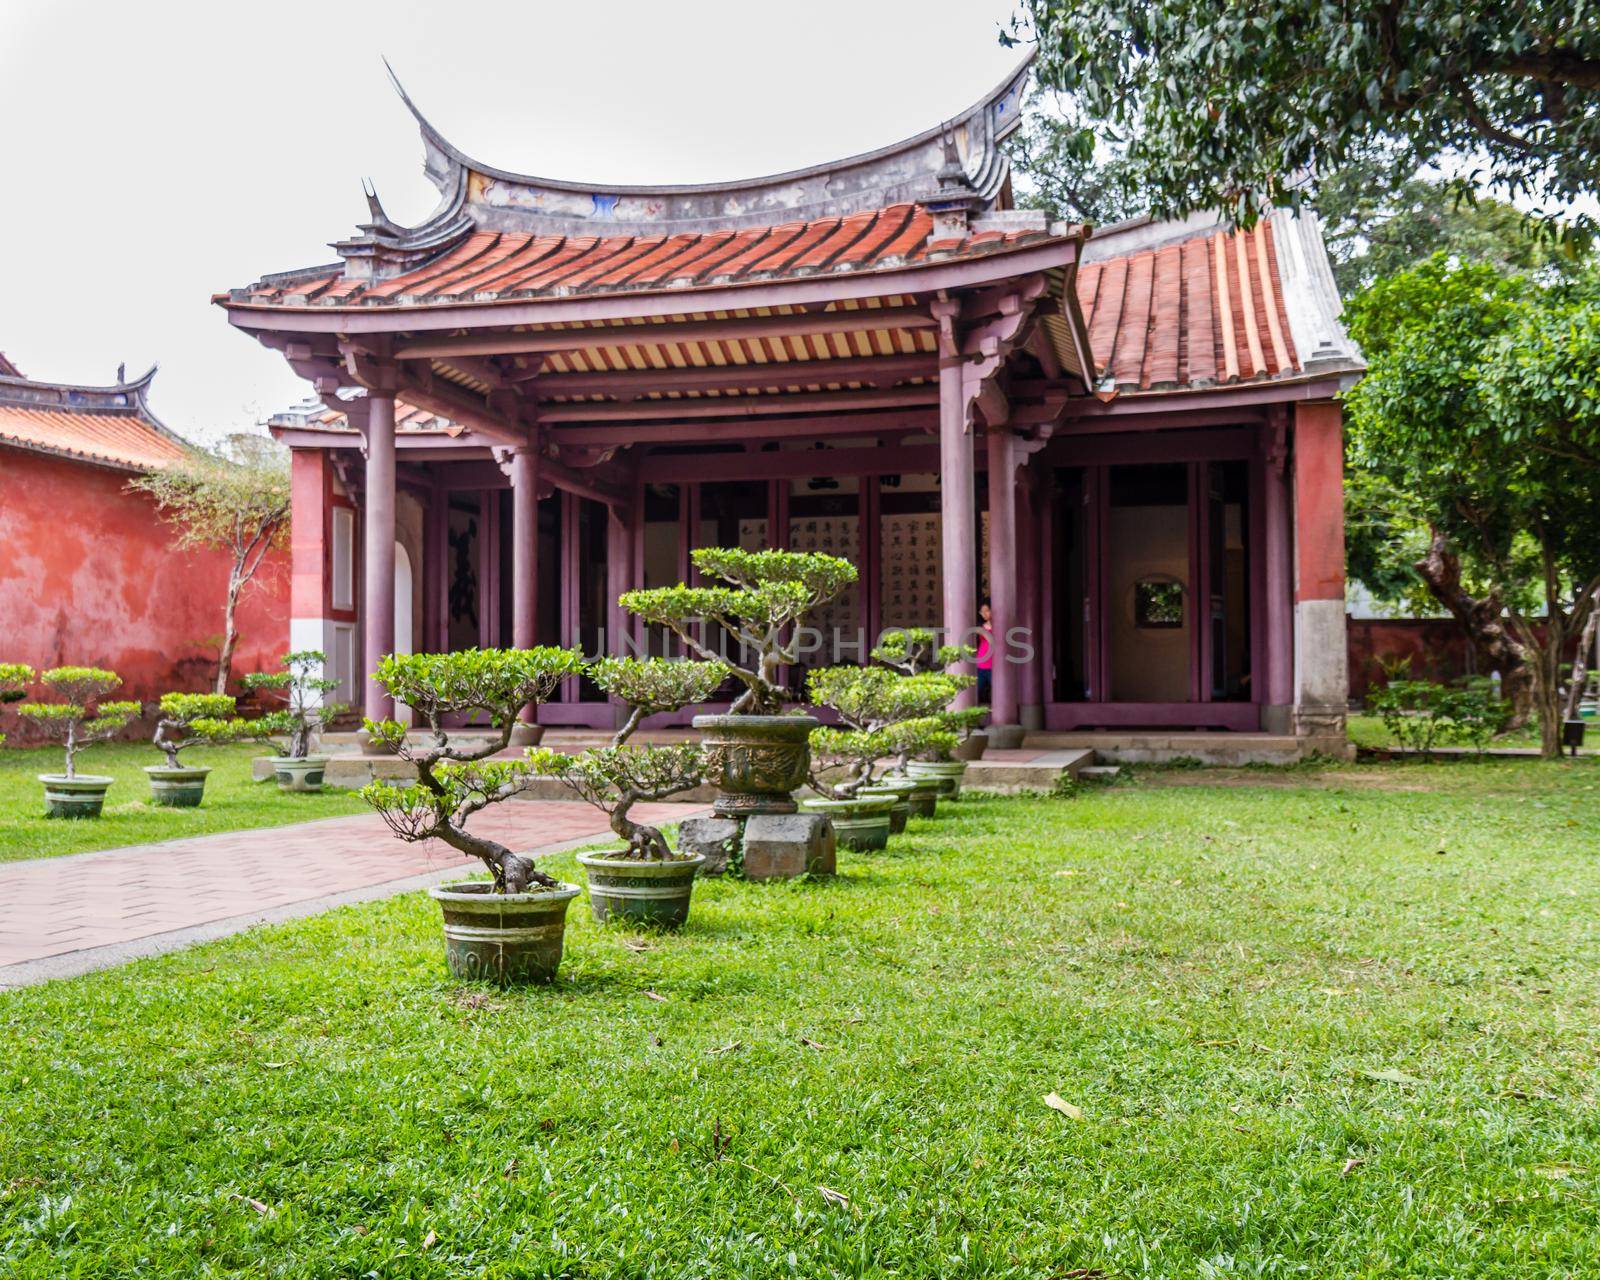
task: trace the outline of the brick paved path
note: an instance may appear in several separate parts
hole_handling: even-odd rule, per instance
[[[432,873],[474,873],[479,866],[436,840],[411,845],[394,838],[377,815],[367,814],[0,865],[0,986],[35,976],[6,968],[107,948],[226,921],[245,929],[266,914],[335,895],[356,893]],[[522,853],[604,834],[606,818],[585,803],[531,799],[504,804],[474,816],[471,827]],[[633,815],[648,821],[677,821],[703,810],[698,806],[657,804],[637,806]],[[75,971],[69,959],[60,972]]]

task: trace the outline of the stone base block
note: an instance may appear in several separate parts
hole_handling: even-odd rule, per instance
[[[723,874],[739,847],[741,836],[740,823],[734,819],[717,817],[689,818],[680,823],[677,844],[680,852],[698,854],[706,859],[699,870],[702,876]]]
[[[746,878],[753,880],[800,877],[807,874],[826,875],[835,873],[837,836],[827,816],[811,813],[755,815],[746,820],[743,838],[743,867]]]
[[[1022,747],[1025,730],[1020,724],[992,724],[987,727],[988,746],[997,750],[1011,750]]]
[[[533,723],[518,721],[513,727],[509,745],[513,749],[524,749],[539,745],[545,733],[545,726]]]

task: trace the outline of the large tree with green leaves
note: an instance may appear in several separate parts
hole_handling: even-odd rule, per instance
[[[132,481],[128,487],[151,495],[174,530],[180,547],[222,550],[229,558],[229,573],[224,602],[224,626],[213,690],[225,694],[238,637],[237,610],[242,593],[257,574],[268,552],[287,543],[290,517],[290,492],[287,451],[265,437],[236,435],[217,453],[200,453]]]
[[[1585,626],[1600,587],[1600,421],[1600,268],[1543,288],[1484,264],[1454,264],[1442,255],[1381,281],[1350,304],[1350,330],[1368,352],[1369,375],[1347,395],[1351,455],[1366,472],[1389,481],[1439,545],[1460,550],[1485,578],[1486,598],[1530,666],[1545,755],[1559,753],[1563,656]]]
[[[1478,183],[1554,206],[1600,190],[1600,18],[1593,0],[1535,0],[1513,7],[1487,0],[1390,0],[1336,4],[1299,0],[1025,0],[1010,39],[1038,41],[1040,82],[1073,97],[1082,129],[1124,148],[1131,175],[1159,216],[1217,207],[1248,218],[1279,204],[1315,195],[1319,181],[1354,160],[1377,153],[1392,155],[1398,173],[1409,174],[1435,161],[1470,157]]]

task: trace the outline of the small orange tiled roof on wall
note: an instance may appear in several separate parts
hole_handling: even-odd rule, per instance
[[[168,465],[192,453],[191,446],[163,425],[149,408],[146,397],[155,367],[136,380],[118,382],[110,386],[93,387],[35,381],[23,377],[12,362],[4,361],[4,371],[0,371],[0,445],[60,456],[127,471],[143,471]]]

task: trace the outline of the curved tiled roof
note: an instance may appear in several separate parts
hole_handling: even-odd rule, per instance
[[[1272,226],[1268,220],[1249,230],[1225,230],[1082,264],[1076,283],[1101,381],[1124,390],[1157,390],[1201,387],[1291,376],[1303,371],[1289,323]]]
[[[591,236],[476,230],[422,264],[388,278],[352,278],[341,264],[266,278],[223,296],[230,302],[260,305],[409,306],[506,301],[639,291],[708,289],[726,285],[895,269],[979,257],[1081,236],[1079,228],[1049,228],[1041,215],[1035,222],[1012,217],[987,230],[979,219],[972,234],[961,240],[929,241],[934,221],[922,206],[903,204],[853,214],[751,229],[662,234]]]
[[[154,367],[140,379],[103,388],[39,382],[16,376],[0,375],[0,444],[139,472],[168,465],[190,454],[190,446],[159,422],[146,403],[146,393],[155,372]]]

